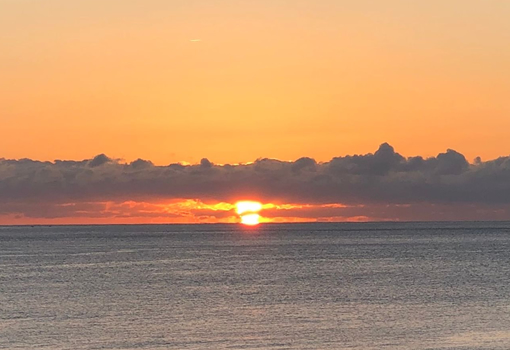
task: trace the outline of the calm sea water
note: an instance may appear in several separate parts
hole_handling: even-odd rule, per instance
[[[0,349],[374,349],[510,349],[510,223],[419,223],[391,224],[371,223],[367,224],[313,224],[267,225],[251,228],[229,225],[20,227],[0,227]]]

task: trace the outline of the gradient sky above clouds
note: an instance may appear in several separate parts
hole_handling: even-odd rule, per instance
[[[178,161],[198,163],[203,156],[219,163],[250,161],[260,157],[294,160],[305,155],[324,162],[338,155],[370,152],[387,140],[403,154],[432,156],[448,148],[461,150],[471,160],[476,156],[488,159],[509,153],[510,107],[510,2],[505,0],[429,0],[425,1],[267,0],[250,1],[218,0],[0,0],[0,86],[1,156],[9,158],[27,157],[41,160],[89,158],[101,153],[131,161],[140,157],[162,165]]]
[[[235,199],[258,199],[266,203],[265,213],[276,221],[326,220],[367,220],[510,219],[508,158],[510,147],[510,1],[502,0],[355,0],[260,0],[256,1],[214,0],[0,0],[0,159],[0,223],[64,222],[231,222]],[[196,164],[185,168],[178,162]]]

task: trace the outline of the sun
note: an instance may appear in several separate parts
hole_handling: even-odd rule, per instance
[[[258,225],[260,222],[260,215],[258,214],[247,214],[241,216],[241,223],[245,225],[252,226]]]
[[[259,225],[261,216],[257,213],[264,207],[261,203],[253,201],[240,201],[235,204],[236,209],[236,213],[240,216],[242,224],[252,226]]]
[[[248,212],[253,213],[259,212],[262,208],[262,204],[258,202],[252,201],[240,201],[235,204],[237,214],[241,215]]]

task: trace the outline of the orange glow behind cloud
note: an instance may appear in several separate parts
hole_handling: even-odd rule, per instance
[[[454,219],[461,220],[471,220],[481,213],[469,204],[453,209],[447,205],[443,206],[435,204],[414,207],[410,205],[399,205],[389,206],[385,204],[368,206],[360,205],[326,204],[278,204],[268,203],[261,205],[264,212],[264,218],[256,212],[245,212],[241,215],[236,212],[236,205],[224,202],[216,203],[205,203],[198,200],[175,200],[170,202],[157,201],[153,202],[113,202],[71,203],[56,205],[55,213],[44,216],[28,216],[20,214],[0,215],[0,225],[34,225],[39,224],[46,225],[69,224],[191,224],[214,223],[241,223],[245,224],[274,223],[327,222],[405,221],[410,220],[417,221],[450,220],[454,214]],[[502,220],[506,218],[504,209],[488,207],[484,209],[487,215],[492,209],[491,219],[496,220]]]
[[[262,222],[266,223],[307,222],[317,221],[317,219],[308,215],[302,217],[298,214],[319,209],[325,210],[346,207],[338,204],[322,205],[298,204],[275,204],[269,203],[263,204],[252,201],[241,201],[234,204],[224,202],[208,204],[198,200],[174,200],[170,202],[137,202],[133,201],[119,202],[71,203],[57,205],[57,211],[62,213],[62,217],[55,216],[47,217],[29,217],[21,215],[0,215],[0,225],[6,225],[19,224],[23,225],[42,224],[141,224],[146,223],[151,224],[180,223],[185,224],[208,223],[241,223],[249,225],[255,225]],[[263,209],[272,215],[263,217],[258,213]],[[358,219],[342,218],[337,218],[337,221],[358,221]]]

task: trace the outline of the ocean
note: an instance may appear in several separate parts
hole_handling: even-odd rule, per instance
[[[356,350],[510,349],[510,222],[480,222],[476,223],[347,223],[267,224],[254,227],[235,225],[176,225],[0,227],[0,349],[343,349]]]

